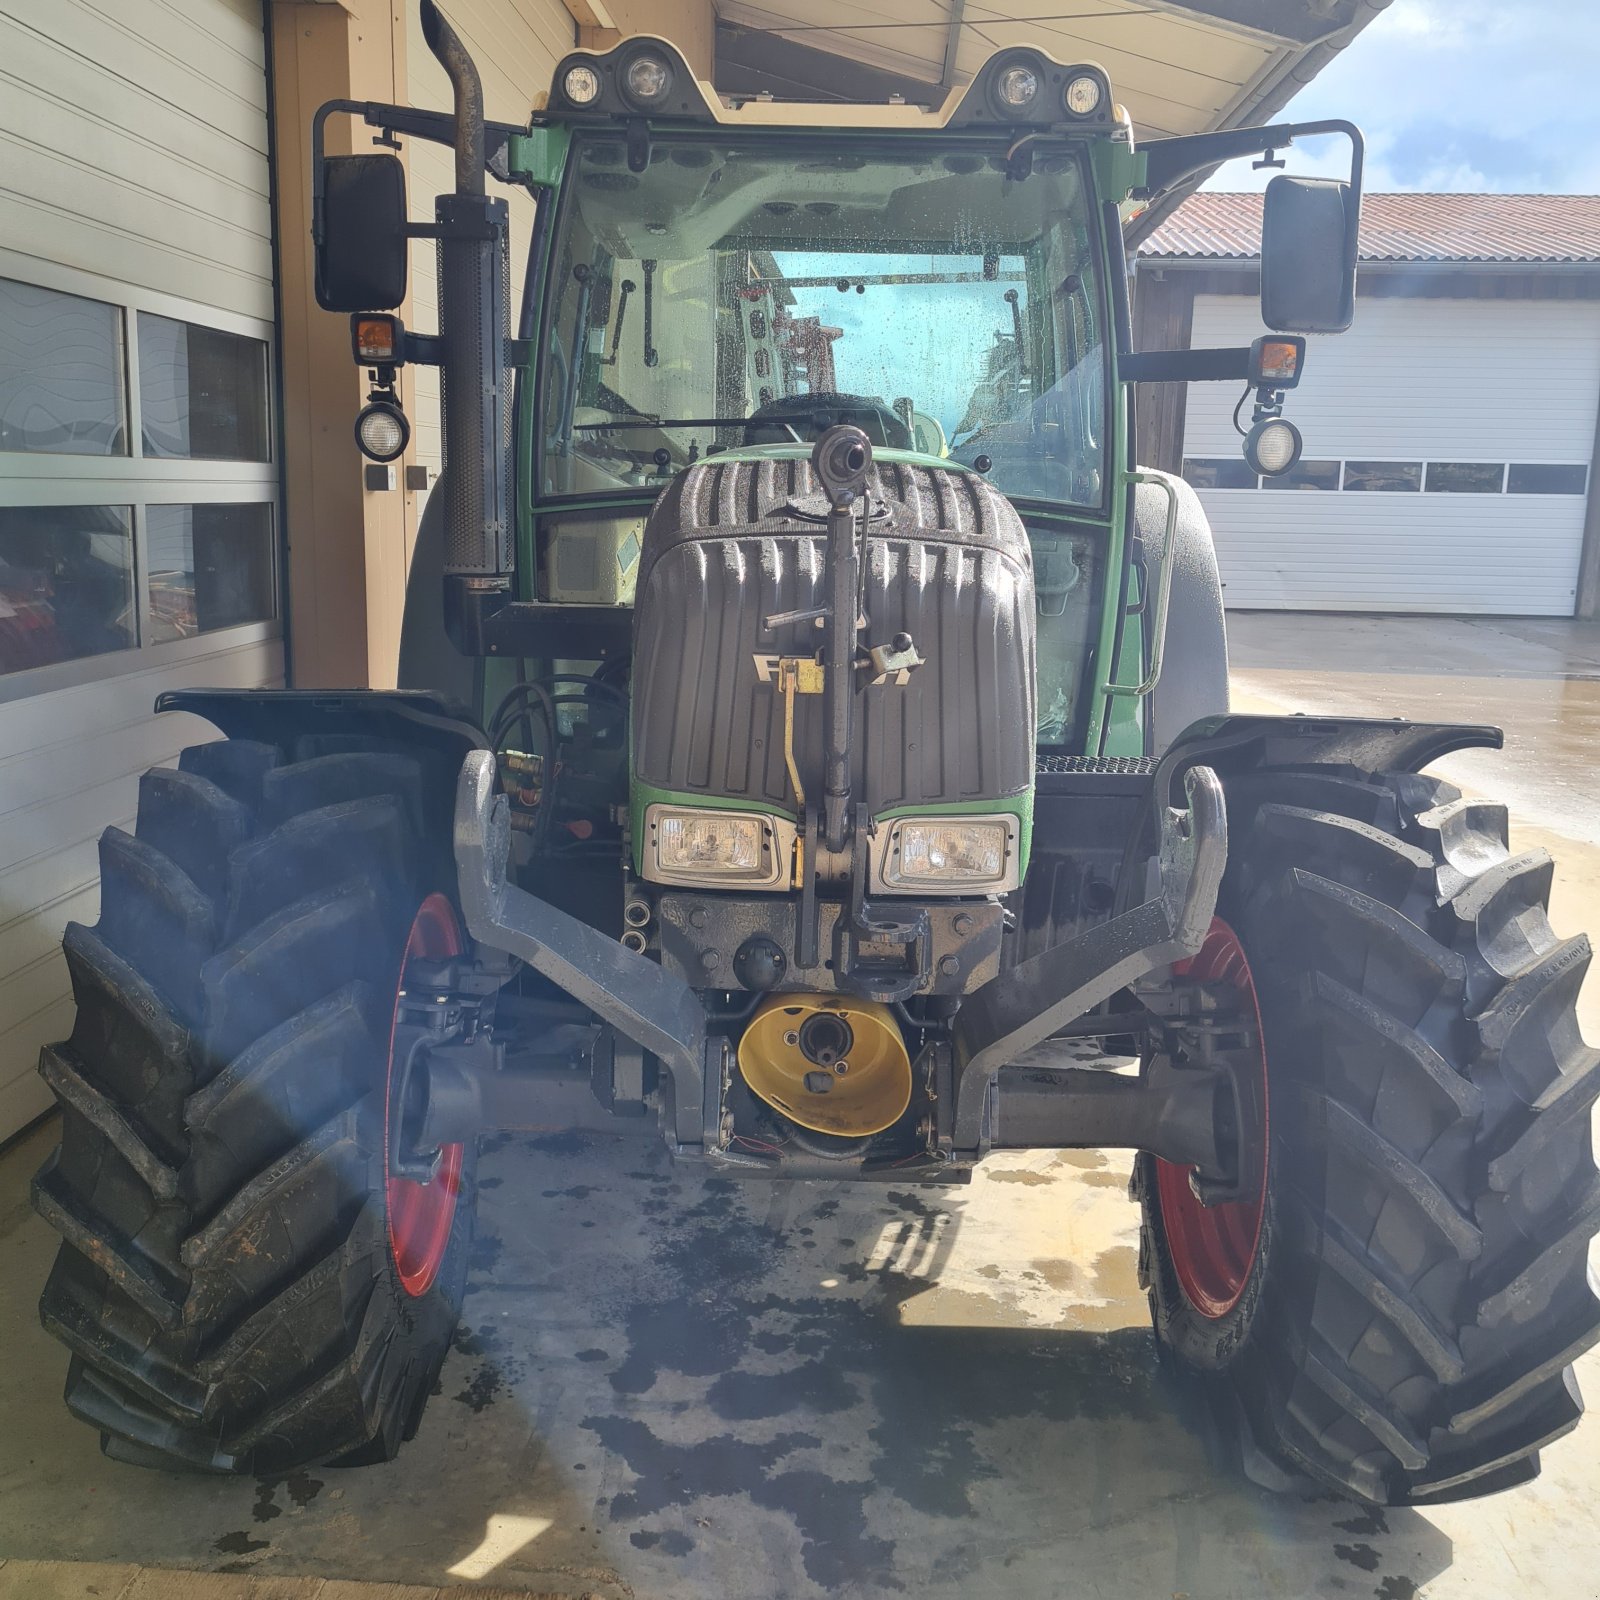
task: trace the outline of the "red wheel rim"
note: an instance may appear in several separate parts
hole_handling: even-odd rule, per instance
[[[447,1250],[461,1185],[464,1145],[443,1146],[435,1175],[427,1184],[389,1175],[386,1186],[389,1243],[397,1274],[408,1296],[420,1297],[432,1287]],[[406,966],[413,958],[440,961],[460,954],[464,945],[453,909],[444,895],[432,894],[422,903],[413,921],[404,952],[392,1020],[385,1094],[386,1112],[384,1145],[385,1167],[388,1171],[394,1068],[394,1042]]]
[[[1174,1269],[1185,1297],[1199,1314],[1215,1321],[1231,1312],[1242,1297],[1258,1253],[1267,1186],[1268,1110],[1266,1062],[1259,1004],[1248,961],[1234,930],[1220,918],[1215,918],[1197,956],[1174,967],[1176,974],[1236,990],[1255,1025],[1261,1086],[1262,1125],[1252,1160],[1256,1170],[1241,1185],[1253,1198],[1205,1207],[1190,1188],[1191,1169],[1156,1160],[1156,1175],[1161,1216]]]

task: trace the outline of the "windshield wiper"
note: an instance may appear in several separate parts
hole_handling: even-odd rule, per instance
[[[618,299],[617,314],[613,330],[609,356],[602,358],[598,364],[605,367],[616,366],[623,331],[628,298],[637,288],[633,280],[625,278],[621,283]]]
[[[581,356],[587,328],[592,294],[591,269],[585,264],[579,263],[572,268],[572,276],[579,286],[574,324],[575,336],[575,351],[567,372],[562,404],[562,426],[558,441],[560,453],[565,453],[571,438],[581,374]]]
[[[1018,290],[1009,288],[1003,295],[1011,310],[1017,354],[1017,365],[1019,378],[1028,376],[1028,364],[1024,338],[1023,320]]]
[[[658,353],[653,344],[653,300],[654,279],[657,263],[656,259],[643,259],[641,263],[644,278],[643,331],[643,360],[646,368],[656,367],[658,360]]]

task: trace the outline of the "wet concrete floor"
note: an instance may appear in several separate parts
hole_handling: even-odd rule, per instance
[[[1417,1513],[1268,1495],[1218,1463],[1205,1423],[1159,1369],[1134,1275],[1135,1229],[1121,1158],[1041,1152],[996,1157],[965,1190],[727,1182],[673,1167],[651,1140],[496,1140],[484,1161],[481,1231],[463,1326],[419,1436],[390,1467],[241,1481],[165,1477],[109,1463],[57,1399],[66,1361],[33,1317],[54,1239],[26,1207],[26,1179],[53,1137],[45,1128],[0,1161],[0,1558],[139,1562],[267,1577],[311,1574],[427,1585],[485,1583],[608,1600],[813,1600],[821,1595],[1218,1600],[1312,1596],[1497,1600],[1506,1594],[1600,1595],[1600,1423],[1551,1449],[1539,1482],[1491,1501]],[[1600,824],[1580,800],[1600,691],[1600,633],[1529,625],[1398,624],[1360,619],[1242,618],[1234,624],[1240,707],[1504,719],[1516,729],[1510,752],[1449,758],[1455,780],[1514,800],[1522,838],[1550,843],[1564,862],[1558,921],[1599,928]],[[1579,1365],[1600,1394],[1599,1351]]]

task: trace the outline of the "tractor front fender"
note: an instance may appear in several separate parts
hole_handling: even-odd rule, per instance
[[[458,769],[472,749],[488,747],[488,739],[466,708],[443,696],[428,692],[351,689],[339,690],[288,689],[244,690],[167,690],[156,699],[155,711],[184,711],[206,719],[231,739],[257,740],[293,752],[315,753],[318,742],[368,738],[385,746],[410,748],[440,757],[450,757]]]
[[[1377,718],[1231,714],[1203,718],[1191,724],[1173,740],[1156,769],[1155,794],[1171,794],[1173,782],[1185,768],[1202,763],[1224,779],[1255,770],[1313,766],[1344,768],[1358,773],[1417,772],[1445,754],[1468,748],[1502,748],[1504,732],[1494,725],[1423,722]]]
[[[1216,550],[1205,510],[1193,488],[1179,477],[1170,481],[1178,501],[1172,548],[1166,556],[1172,567],[1162,657],[1165,666],[1151,693],[1148,708],[1150,753],[1164,755],[1179,734],[1199,719],[1225,715],[1229,710],[1229,667],[1225,617]],[[1168,512],[1167,497],[1158,483],[1140,482],[1133,487],[1134,526],[1146,550],[1160,544]]]

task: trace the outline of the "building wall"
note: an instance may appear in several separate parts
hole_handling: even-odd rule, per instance
[[[152,315],[261,342],[273,340],[273,282],[264,41],[260,0],[191,0],[180,9],[155,0],[0,0],[0,278],[48,307],[41,317],[14,298],[0,335],[0,378],[29,362],[59,371],[61,382],[13,387],[0,442],[0,626],[19,627],[18,575],[33,559],[39,519],[104,507],[127,519],[134,586],[121,625],[132,632],[128,648],[0,673],[0,1138],[50,1102],[34,1071],[40,1046],[69,1031],[72,1001],[58,942],[68,919],[92,923],[98,914],[96,838],[107,825],[133,826],[140,772],[216,731],[188,715],[152,716],[156,694],[181,685],[267,686],[282,679],[281,627],[275,621],[195,633],[187,616],[155,626],[149,583],[155,529],[171,523],[170,506],[236,501],[276,506],[275,463],[158,458],[141,442],[140,405],[158,371],[140,372],[139,317]],[[40,415],[82,420],[81,363],[103,363],[114,343],[124,363],[121,446],[89,452],[61,442],[40,446]],[[111,326],[119,331],[87,353],[80,344],[86,330]],[[59,587],[45,609],[61,613]]]
[[[320,104],[333,99],[391,102],[405,98],[404,0],[271,0],[275,144],[290,635],[290,674],[299,687],[356,686],[383,682],[384,637],[369,638],[369,589],[379,597],[391,591],[406,559],[408,510],[402,493],[367,491],[351,430],[366,393],[364,375],[351,360],[348,318],[321,310],[314,301],[310,187],[312,118]],[[370,150],[371,131],[348,117],[332,117],[326,127],[329,154]]]

